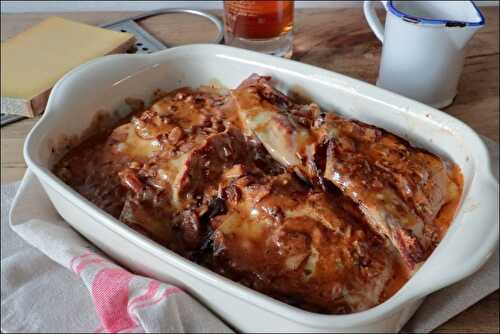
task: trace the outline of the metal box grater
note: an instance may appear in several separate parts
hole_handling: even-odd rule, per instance
[[[126,51],[129,53],[150,53],[162,50],[168,47],[150,34],[132,19],[127,19],[127,20],[115,22],[107,25],[101,25],[101,27],[112,30],[122,32],[127,32],[132,34],[136,37],[135,49]]]
[[[1,113],[1,122],[0,126],[8,125],[9,124],[17,121],[26,117],[23,116],[11,114],[7,114]]]

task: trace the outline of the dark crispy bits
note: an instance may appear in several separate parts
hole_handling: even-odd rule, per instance
[[[119,175],[122,181],[122,184],[127,187],[135,193],[140,193],[143,189],[144,186],[137,176],[137,175],[131,168],[123,170],[119,174]]]

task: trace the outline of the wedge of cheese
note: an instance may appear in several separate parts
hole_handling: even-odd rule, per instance
[[[79,65],[99,56],[115,53],[124,52],[134,44],[135,40],[133,34],[112,31],[56,17],[51,17],[30,29],[12,38],[1,44],[1,113],[19,114],[31,117],[43,111],[51,88],[64,74]]]

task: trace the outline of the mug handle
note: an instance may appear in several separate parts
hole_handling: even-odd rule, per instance
[[[384,28],[376,14],[374,6],[377,1],[364,1],[363,8],[364,14],[367,21],[370,27],[379,40],[383,43],[384,39]],[[387,11],[387,1],[380,1],[384,6]]]

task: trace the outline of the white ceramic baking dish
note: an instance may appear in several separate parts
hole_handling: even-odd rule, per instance
[[[491,173],[487,150],[476,133],[460,121],[440,111],[360,81],[312,66],[271,56],[218,45],[192,45],[173,48],[149,55],[113,55],[97,59],[75,69],[62,78],[53,89],[44,115],[28,136],[24,149],[24,155],[29,168],[36,174],[57,210],[66,221],[110,256],[133,270],[179,285],[196,297],[236,329],[244,332],[271,331],[398,332],[428,294],[460,280],[476,271],[488,258],[498,243],[498,185]],[[252,73],[273,76],[281,90],[299,92],[320,104],[326,110],[332,110],[397,133],[417,145],[451,158],[461,167],[464,177],[464,194],[459,212],[445,237],[432,255],[408,283],[394,296],[382,304],[366,311],[348,315],[324,315],[307,312],[280,302],[236,283],[187,260],[137,233],[93,205],[57,178],[51,171],[53,164],[60,155],[52,149],[61,138],[79,135],[89,127],[97,112],[105,110],[126,111],[123,101],[127,96],[148,100],[156,87],[169,90],[183,86],[196,86],[216,80],[227,87],[234,87]]]

